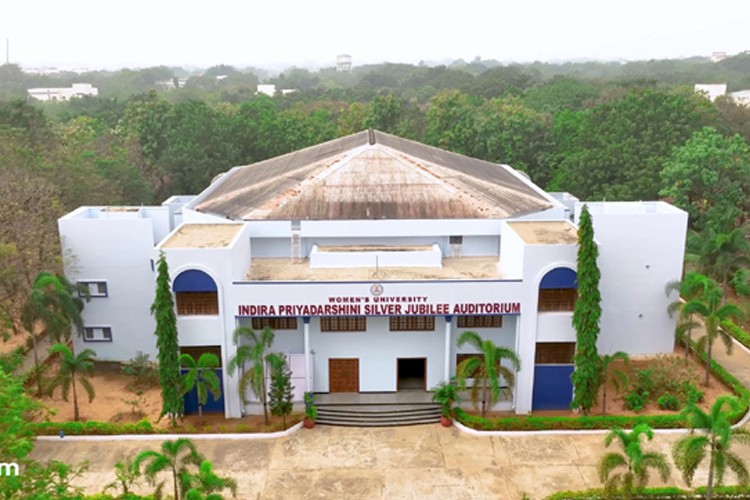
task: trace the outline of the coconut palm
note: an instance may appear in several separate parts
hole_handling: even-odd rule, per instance
[[[721,288],[714,280],[699,274],[690,278],[696,281],[695,295],[682,306],[682,314],[688,317],[695,314],[701,317],[705,330],[705,334],[698,342],[698,347],[706,352],[706,360],[705,385],[708,386],[710,381],[710,366],[712,355],[713,343],[719,337],[725,346],[727,353],[731,353],[733,343],[730,335],[720,328],[722,321],[743,317],[741,311],[737,306],[730,304],[723,304],[723,293]]]
[[[185,353],[179,356],[179,364],[187,370],[183,375],[183,390],[185,394],[190,393],[195,387],[197,390],[199,419],[203,422],[203,407],[207,402],[209,392],[213,395],[214,399],[218,400],[221,394],[220,383],[215,371],[219,367],[220,363],[218,357],[212,353],[205,353],[201,354],[197,361],[189,354]]]
[[[40,272],[35,279],[28,297],[23,305],[21,313],[21,322],[24,328],[30,334],[34,359],[35,372],[40,373],[40,366],[37,348],[37,337],[34,331],[37,321],[42,324],[47,335],[57,342],[69,339],[73,326],[80,332],[83,327],[81,313],[85,304],[77,295],[75,287],[65,277],[47,272]],[[41,377],[36,377],[37,387],[37,395],[41,395]]]
[[[618,351],[612,354],[607,354],[600,357],[600,371],[602,379],[602,413],[606,413],[607,389],[610,376],[613,376],[619,393],[620,388],[626,384],[627,376],[622,370],[615,370],[610,373],[610,367],[612,363],[618,360],[622,360],[627,364],[629,360],[628,354],[622,351]]]
[[[473,379],[470,394],[471,401],[476,409],[481,398],[481,415],[484,416],[489,408],[499,400],[501,388],[500,383],[500,377],[504,379],[510,389],[514,386],[515,374],[520,368],[520,360],[512,349],[495,345],[492,341],[484,339],[477,333],[472,331],[465,331],[459,337],[457,341],[458,348],[468,343],[482,355],[469,357],[460,363],[456,369],[456,377],[459,388],[465,391],[467,379]],[[502,364],[502,360],[508,360],[512,366],[512,369]]]
[[[750,483],[750,474],[743,459],[732,450],[733,443],[750,444],[750,432],[741,428],[732,429],[730,416],[738,411],[741,402],[735,397],[726,395],[717,398],[707,414],[695,405],[688,406],[683,413],[692,431],[675,443],[672,452],[675,465],[681,472],[686,483],[690,485],[697,469],[708,453],[709,457],[706,498],[710,500],[714,483],[721,486],[728,468],[734,473],[741,484]]]
[[[665,292],[669,297],[674,291],[678,292],[677,300],[669,304],[667,310],[671,318],[676,312],[678,315],[678,322],[675,333],[678,338],[684,338],[685,342],[685,357],[687,360],[691,348],[692,332],[694,328],[700,327],[699,323],[692,320],[691,315],[685,313],[684,306],[686,300],[697,298],[705,287],[705,275],[694,272],[690,272],[685,274],[684,278],[680,281],[670,281],[665,288]]]
[[[641,439],[644,435],[649,442],[653,439],[653,430],[646,424],[639,424],[630,432],[617,428],[612,429],[605,438],[605,447],[609,447],[616,439],[622,448],[623,453],[610,452],[603,456],[599,463],[598,468],[599,479],[604,484],[606,493],[610,497],[621,491],[622,495],[628,499],[632,498],[633,492],[646,486],[649,482],[651,469],[655,470],[664,482],[668,479],[670,470],[665,455],[657,452],[643,452]]]
[[[229,490],[234,498],[236,498],[237,492],[237,484],[234,479],[217,475],[214,471],[212,463],[204,459],[200,464],[197,473],[192,474],[187,471],[180,476],[181,489],[186,492],[185,497],[188,500],[194,499],[209,500],[221,500],[224,498],[220,493],[226,489]]]
[[[238,388],[243,405],[246,404],[246,395],[248,386],[263,405],[265,424],[269,424],[266,376],[266,368],[268,353],[274,339],[274,332],[266,326],[260,333],[248,327],[238,327],[233,333],[233,342],[237,347],[235,356],[229,360],[228,368],[229,374],[233,375],[236,370],[243,372],[240,378]],[[245,369],[246,363],[251,363],[250,370]]]
[[[198,452],[193,442],[186,438],[180,438],[174,441],[164,441],[161,445],[161,452],[150,450],[139,453],[135,460],[135,466],[139,471],[141,466],[145,463],[143,472],[150,484],[156,485],[156,477],[160,472],[167,471],[172,475],[174,500],[180,500],[182,491],[179,480],[184,475],[189,473],[189,465],[199,466],[204,459],[202,455]],[[160,493],[164,483],[159,483],[156,491]]]
[[[88,377],[92,375],[96,353],[90,349],[83,350],[78,355],[74,355],[70,347],[65,344],[58,343],[52,346],[49,351],[50,355],[59,355],[60,359],[60,366],[58,374],[51,381],[49,387],[49,392],[51,396],[57,387],[61,388],[63,399],[67,402],[71,387],[72,389],[74,408],[74,420],[78,421],[80,416],[77,393],[76,387],[77,383],[81,385],[87,394],[90,403],[94,399],[95,395],[94,387]]]
[[[744,226],[735,227],[733,218],[729,216],[726,220],[708,225],[702,233],[692,232],[688,239],[688,252],[686,256],[686,261],[695,263],[699,271],[720,283],[723,294],[722,299],[722,306],[725,302],[729,284],[738,271],[750,268],[750,243],[747,239],[748,227]]]

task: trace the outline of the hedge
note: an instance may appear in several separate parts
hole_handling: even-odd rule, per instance
[[[705,487],[696,488],[695,490],[684,490],[674,487],[656,487],[652,488],[646,488],[633,495],[633,500],[644,499],[701,499],[705,498]],[[570,491],[558,492],[545,498],[547,500],[589,500],[605,498],[603,489],[599,488],[575,492]],[[712,498],[717,500],[740,499],[747,499],[750,495],[750,487],[746,486],[714,486],[712,494]]]
[[[644,415],[630,416],[612,415],[596,416],[562,417],[516,416],[488,419],[483,417],[470,415],[460,408],[456,408],[453,412],[457,420],[468,427],[479,430],[500,430],[519,431],[542,430],[579,430],[610,429],[614,427],[631,428],[641,423],[645,423],[655,429],[683,428],[687,426],[681,414],[648,416]],[[715,377],[730,388],[740,398],[740,408],[729,418],[734,422],[739,421],[747,412],[750,405],[750,392],[732,375],[712,359],[711,364],[711,370]],[[706,355],[696,349],[696,342],[691,340],[692,351],[705,363]]]
[[[150,421],[144,419],[135,423],[115,423],[91,421],[83,422],[35,422],[30,424],[33,432],[37,435],[59,435],[61,431],[66,435],[107,435],[130,434],[153,434],[167,431],[154,428]]]
[[[740,327],[730,320],[725,320],[721,322],[721,328],[726,332],[736,339],[736,340],[749,349],[750,349],[750,336]]]

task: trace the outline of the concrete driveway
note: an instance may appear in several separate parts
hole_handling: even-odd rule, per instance
[[[196,440],[198,448],[214,464],[217,472],[235,477],[239,486],[239,498],[246,499],[447,499],[521,499],[524,493],[534,500],[561,490],[576,490],[600,486],[595,466],[604,451],[603,434],[553,435],[470,436],[453,427],[446,429],[436,425],[390,428],[351,428],[318,426],[312,430],[303,429],[290,436],[274,440]],[[38,442],[32,457],[38,460],[59,460],[74,464],[87,459],[90,464],[89,471],[78,483],[92,493],[101,491],[102,486],[114,479],[113,466],[122,456],[158,446],[160,441],[123,440],[103,442],[64,441]],[[669,454],[671,445],[678,436],[671,434],[658,434],[646,449]],[[675,470],[669,483],[685,487]],[[697,485],[706,479],[705,471],[699,471],[696,477]],[[745,458],[750,459],[749,449],[743,450]]]

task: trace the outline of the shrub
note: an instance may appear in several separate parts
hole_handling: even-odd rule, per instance
[[[136,356],[122,366],[122,372],[127,375],[133,377],[133,381],[128,388],[135,389],[156,385],[159,381],[159,375],[157,363],[150,361],[148,354],[143,353]]]
[[[625,407],[633,411],[638,412],[642,411],[647,403],[648,403],[649,393],[646,391],[633,390],[627,394],[623,398],[625,403]]]
[[[653,369],[649,368],[650,369],[635,369],[635,382],[633,388],[633,392],[645,393],[646,396],[654,391],[655,385],[653,377]]]
[[[663,410],[677,411],[680,406],[680,402],[677,397],[670,393],[664,393],[657,401],[658,407]]]
[[[683,383],[682,391],[683,397],[686,405],[699,403],[703,401],[704,393],[693,384],[688,382]]]

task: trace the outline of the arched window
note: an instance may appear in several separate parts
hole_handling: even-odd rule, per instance
[[[176,299],[177,315],[219,315],[217,286],[213,279],[203,271],[195,270],[187,270],[179,274],[175,279],[173,283],[173,289]]]
[[[576,272],[568,268],[555,268],[547,273],[542,279],[540,284],[538,310],[539,312],[562,311],[573,311],[577,296],[577,276]]]

